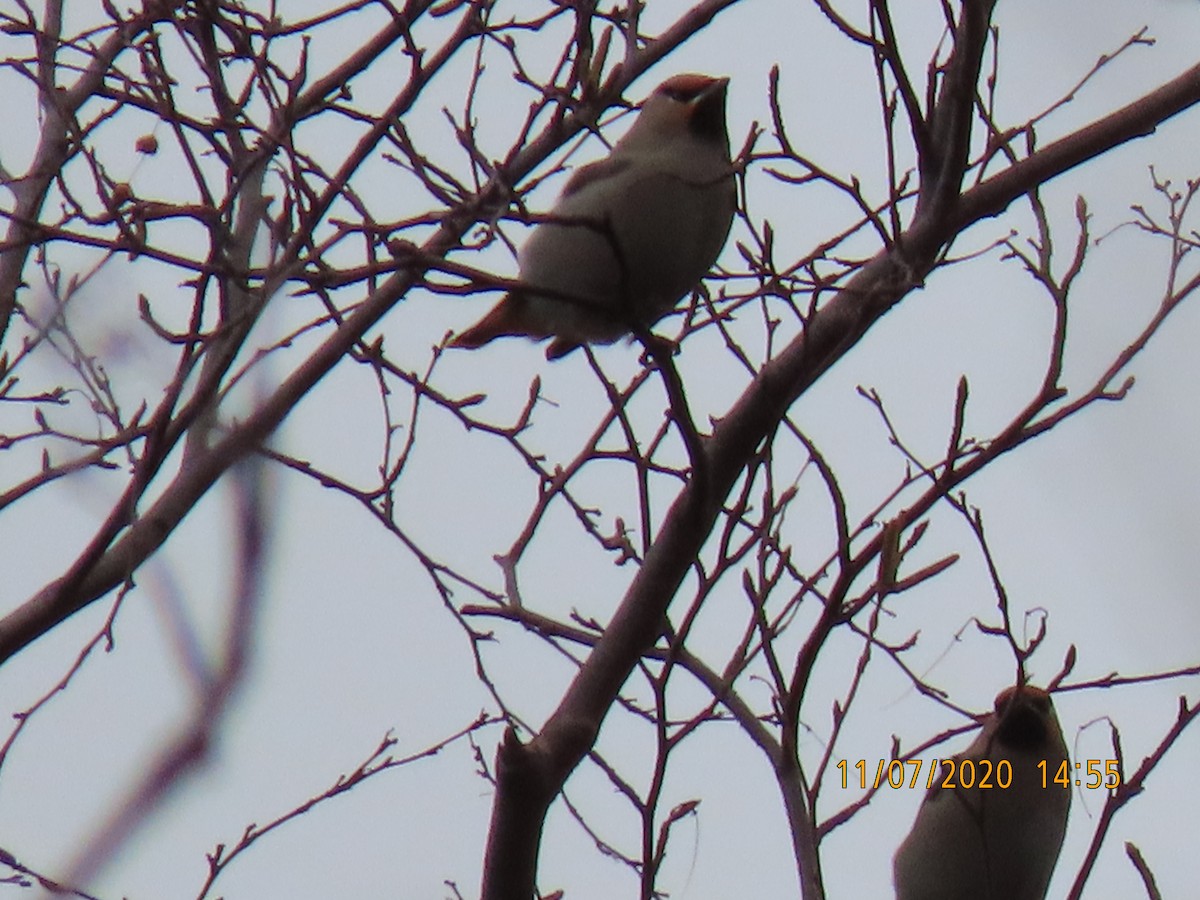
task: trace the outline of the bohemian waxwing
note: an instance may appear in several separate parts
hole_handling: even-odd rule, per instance
[[[737,199],[725,120],[726,79],[683,73],[664,81],[642,105],[634,123],[606,158],[579,169],[572,175],[548,218],[537,226],[519,254],[519,278],[531,289],[510,292],[481,321],[452,340],[450,346],[476,348],[500,336],[555,337],[546,352],[547,359],[559,358],[584,343],[610,343],[640,327],[649,327],[694,289],[720,253],[730,229]]]
[[[894,857],[894,877],[897,900],[1043,900],[1063,842],[1070,803],[1070,791],[1053,779],[1069,756],[1049,693],[1029,685],[1007,688],[996,697],[994,712],[985,719],[981,732],[964,753],[954,757],[953,788],[940,784],[951,768],[944,762],[935,784],[927,791],[912,829]],[[978,787],[989,770],[991,788]],[[973,771],[963,770],[963,760],[974,762]],[[966,780],[975,786],[967,790],[960,785]]]

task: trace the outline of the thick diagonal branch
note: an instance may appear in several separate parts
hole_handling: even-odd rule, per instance
[[[483,900],[533,897],[537,850],[545,813],[565,781],[595,741],[606,714],[643,652],[656,641],[668,606],[714,526],[724,501],[761,443],[769,439],[792,404],[898,302],[924,282],[944,250],[971,224],[998,214],[1031,189],[1136,137],[1151,134],[1159,123],[1200,102],[1199,65],[1136,102],[1045,148],[949,202],[931,203],[918,212],[900,240],[867,263],[830,302],[810,318],[804,332],[763,368],[705,442],[707,484],[688,483],[668,511],[658,536],[602,637],[539,734],[526,745],[509,736],[498,750],[498,783],[484,877]],[[974,103],[973,92],[959,102]]]

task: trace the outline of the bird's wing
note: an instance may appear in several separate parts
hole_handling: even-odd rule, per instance
[[[578,192],[590,184],[612,177],[626,170],[631,164],[630,159],[619,157],[615,158],[611,156],[587,165],[575,171],[567,181],[560,198],[566,198]]]

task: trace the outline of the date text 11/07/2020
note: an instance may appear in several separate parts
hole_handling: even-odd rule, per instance
[[[927,761],[919,759],[899,760],[879,760],[872,778],[868,775],[868,761],[861,759],[852,764],[859,777],[854,779],[850,772],[851,764],[846,760],[838,761],[837,768],[841,774],[841,788],[847,789],[851,781],[857,780],[859,788],[877,790],[883,787],[899,788],[990,789],[1008,789],[1013,783],[1012,764],[1007,760],[945,758]],[[1043,788],[1069,788],[1073,785],[1090,789],[1115,789],[1122,781],[1119,763],[1116,759],[1106,760],[1091,759],[1074,763],[1074,774],[1067,760],[1038,761],[1037,766]],[[928,761],[928,773],[922,785],[921,771]]]

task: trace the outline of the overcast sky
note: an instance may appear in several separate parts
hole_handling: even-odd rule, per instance
[[[346,498],[293,474],[267,468],[274,525],[252,666],[212,754],[89,889],[100,898],[194,897],[205,874],[204,854],[324,790],[393,732],[399,755],[429,746],[495,706],[476,679],[468,643],[405,548]],[[1200,612],[1190,571],[1200,532],[1196,343],[1200,310],[1185,304],[1132,368],[1137,386],[1121,404],[1103,404],[998,463],[966,487],[978,507],[1015,611],[1045,609],[1050,633],[1029,669],[1036,684],[1053,677],[1071,644],[1079,649],[1073,681],[1196,665]],[[116,652],[98,655],[20,737],[0,771],[0,846],[37,871],[59,875],[189,713],[193,691],[171,629],[180,616],[209,649],[221,635],[232,587],[229,489],[219,485],[142,571],[118,619]],[[891,489],[905,465],[858,386],[877,388],[902,436],[930,460],[945,449],[959,377],[972,385],[968,431],[988,436],[1027,402],[1040,380],[1049,340],[1049,304],[1017,263],[942,268],[801,399],[793,416],[835,467],[857,519]],[[443,897],[447,879],[475,896],[493,793],[461,740],[437,756],[381,776],[265,838],[223,876],[215,893],[230,898]],[[628,99],[639,100],[663,77],[687,70],[731,75],[729,129],[736,149],[754,123],[767,123],[766,73],[778,63],[790,134],[808,156],[885,197],[879,116],[869,55],[849,47],[808,4],[765,0],[736,6],[636,84]],[[1097,60],[1145,25],[1156,44],[1131,49],[1038,129],[1042,144],[1121,105],[1193,64],[1200,39],[1200,6],[1180,0],[1003,0],[997,112],[1005,125],[1023,122],[1069,90]],[[1086,194],[1098,243],[1074,293],[1065,383],[1085,387],[1154,312],[1162,293],[1167,246],[1127,226],[1134,203],[1160,210],[1148,167],[1179,184],[1200,172],[1200,118],[1195,111],[1051,184],[1043,195],[1067,263],[1077,194]],[[768,762],[730,723],[687,746],[672,771],[664,806],[702,796],[699,816],[677,825],[661,884],[676,898],[794,897],[796,877],[782,806]],[[513,453],[431,411],[397,496],[400,521],[427,551],[497,591],[505,586],[493,556],[509,549],[533,502],[535,483]],[[907,662],[968,709],[984,711],[1014,670],[1001,645],[966,626],[973,615],[997,622],[994,597],[960,519],[938,510],[922,561],[961,551],[963,563],[900,601],[885,638],[922,634]],[[536,376],[555,405],[540,405],[528,441],[551,459],[571,458],[607,402],[581,354],[552,365],[528,342],[502,341],[476,353],[452,352],[439,362],[434,385],[451,396],[487,393],[480,416],[510,422]],[[1141,846],[1165,896],[1184,897],[1200,879],[1195,842],[1199,737],[1186,734],[1111,831],[1086,898],[1139,896],[1123,841]],[[109,475],[84,474],[38,491],[0,513],[0,601],[8,612],[66,569],[124,485]],[[368,369],[344,363],[306,398],[277,435],[277,446],[358,484],[376,477],[384,426]],[[119,261],[94,280],[76,306],[80,329],[129,399],[154,394],[172,361],[137,322],[135,297],[177,291],[179,272]],[[549,518],[520,569],[523,596],[547,614],[607,617],[633,573],[584,543],[566,511]],[[1197,702],[1196,680],[1058,694],[1057,709],[1075,759],[1111,757],[1102,716],[1120,726],[1127,766],[1137,765],[1169,729],[1181,693]],[[920,791],[885,792],[822,848],[829,897],[888,897],[891,855],[913,819]],[[961,722],[916,695],[892,667],[875,666],[840,748],[870,762],[889,755],[893,733],[909,744]],[[538,883],[573,900],[637,895],[630,873],[602,855],[557,802],[548,821]],[[496,626],[500,640],[486,651],[491,676],[524,720],[538,725],[557,703],[574,668],[522,629]],[[751,216],[773,221],[778,260],[799,259],[844,224],[851,212],[814,191],[788,191],[757,170],[747,180]],[[0,668],[0,709],[23,711],[56,682],[111,609],[98,602]],[[389,352],[421,372],[444,333],[474,321],[496,298],[414,295],[379,326]],[[716,341],[697,340],[678,360],[698,421],[725,411],[747,382]],[[463,164],[439,105],[459,111],[469,58],[439,81],[406,126],[458,170]],[[513,108],[503,55],[494,48],[478,114],[480,144],[502,156],[526,101]],[[635,850],[636,826],[594,768],[582,766],[567,791],[625,851]],[[810,690],[804,760],[819,760],[831,708],[858,653],[848,642],[844,661],[828,651]],[[172,190],[171,153],[143,160],[129,147],[145,121],[103,133],[119,175],[149,193]],[[1077,791],[1051,898],[1062,896],[1085,855],[1104,797]],[[644,730],[610,716],[598,748],[637,774],[650,740]],[[381,161],[358,186],[383,221],[413,212]],[[817,503],[787,528],[798,559],[811,562],[831,552]],[[316,32],[312,68],[331,64],[381,20],[363,15],[354,28]],[[8,122],[32,122],[31,85],[8,69],[0,74],[0,108]],[[314,343],[308,338],[255,370],[240,403],[277,383]],[[717,648],[741,622],[734,597],[697,626],[696,646]],[[977,250],[1032,220],[1023,209],[970,230],[953,252]],[[358,107],[377,112],[395,88],[382,59],[353,91]],[[629,502],[629,483],[599,470],[580,490],[618,512]],[[7,486],[37,470],[40,449],[0,453],[0,484]],[[638,348],[619,343],[597,355],[617,383],[638,371]],[[284,302],[267,317],[273,335],[312,316],[317,306],[307,298]],[[9,128],[0,163],[21,170],[33,127]],[[30,410],[0,404],[0,434],[27,429]],[[27,390],[62,376],[50,359],[26,367]],[[667,24],[689,4],[654,0],[645,21]],[[914,54],[938,33],[919,21],[902,31]],[[500,249],[481,257],[510,277],[515,265]],[[529,201],[544,210],[563,180],[555,179]],[[480,732],[483,757],[491,760],[500,729]],[[739,266],[737,223],[721,262]],[[334,131],[321,146],[335,159],[346,137]],[[605,152],[594,138],[578,152],[581,163]],[[63,411],[64,421],[87,421],[85,405]],[[280,5],[284,19],[302,16],[299,3]]]

